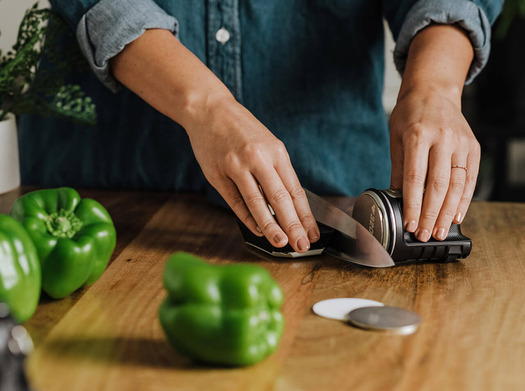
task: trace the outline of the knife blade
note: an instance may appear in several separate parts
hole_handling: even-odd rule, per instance
[[[336,257],[346,261],[369,267],[390,267],[395,265],[393,260],[384,248],[370,232],[354,219],[339,208],[317,195],[307,189],[304,189],[308,199],[312,213],[317,221],[331,228],[335,231],[325,251]]]

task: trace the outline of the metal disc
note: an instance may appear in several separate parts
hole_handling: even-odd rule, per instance
[[[403,308],[390,306],[383,306],[381,307],[367,307],[359,308],[350,312],[346,318],[349,323],[360,328],[377,330],[390,331],[399,334],[410,334],[416,331],[421,321],[421,316],[412,311]]]
[[[344,321],[349,313],[350,312],[358,308],[376,306],[383,306],[383,304],[373,300],[357,298],[334,298],[317,302],[312,309],[314,313],[322,317]]]

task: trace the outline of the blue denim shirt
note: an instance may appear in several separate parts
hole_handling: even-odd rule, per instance
[[[285,144],[302,185],[321,194],[355,195],[369,187],[385,188],[389,186],[390,167],[388,122],[381,101],[384,72],[384,44],[383,17],[387,20],[397,42],[394,57],[397,68],[402,73],[410,43],[415,34],[430,23],[457,23],[468,32],[476,54],[467,79],[471,81],[487,62],[490,40],[490,26],[500,11],[502,0],[351,0],[100,0],[51,0],[52,7],[61,14],[76,32],[77,39],[94,72],[72,74],[72,81],[81,84],[97,105],[98,125],[86,128],[56,119],[25,116],[20,120],[20,142],[23,183],[50,186],[157,189],[181,191],[204,191],[209,187],[194,157],[185,130],[157,112],[116,81],[109,72],[108,61],[148,28],[169,29],[225,83],[237,99],[244,105]]]

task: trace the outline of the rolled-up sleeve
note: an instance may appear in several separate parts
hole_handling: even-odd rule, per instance
[[[417,33],[432,23],[443,24],[456,24],[467,32],[474,50],[474,59],[467,75],[466,84],[468,84],[476,77],[486,64],[490,51],[491,26],[500,12],[503,0],[470,1],[466,0],[420,0],[407,7],[405,3],[406,14],[404,15],[391,9],[385,8],[386,16],[392,30],[396,43],[394,54],[394,60],[397,70],[402,74],[405,68],[409,48],[412,40]]]
[[[168,14],[152,0],[102,0],[90,5],[85,1],[69,2],[69,5],[65,5],[63,14],[71,25],[76,24],[76,36],[83,53],[97,77],[111,90],[115,92],[119,90],[119,83],[111,74],[108,61],[123,50],[125,46],[139,37],[148,29],[158,28],[169,30],[177,36],[178,32],[178,22],[174,17]],[[77,7],[71,7],[71,3],[76,3]],[[55,4],[61,2],[55,0]]]

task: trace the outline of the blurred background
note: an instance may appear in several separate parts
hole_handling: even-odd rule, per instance
[[[503,11],[493,27],[490,58],[486,67],[475,81],[465,88],[463,99],[463,111],[482,147],[482,162],[477,194],[478,198],[500,201],[525,201],[525,21],[525,0],[505,0]]]
[[[492,36],[492,52],[487,66],[478,78],[470,85],[465,87],[463,99],[463,111],[482,147],[482,161],[475,198],[479,200],[508,201],[525,201],[525,43],[525,0],[506,0],[503,13],[495,24]],[[0,49],[3,53],[10,49],[16,38],[18,26],[25,11],[34,4],[36,0],[0,0]],[[386,51],[385,91],[382,97],[387,115],[394,107],[400,83],[400,78],[393,64],[392,53],[395,46],[390,33],[385,23]],[[42,8],[49,7],[48,0],[40,0],[38,5]]]

